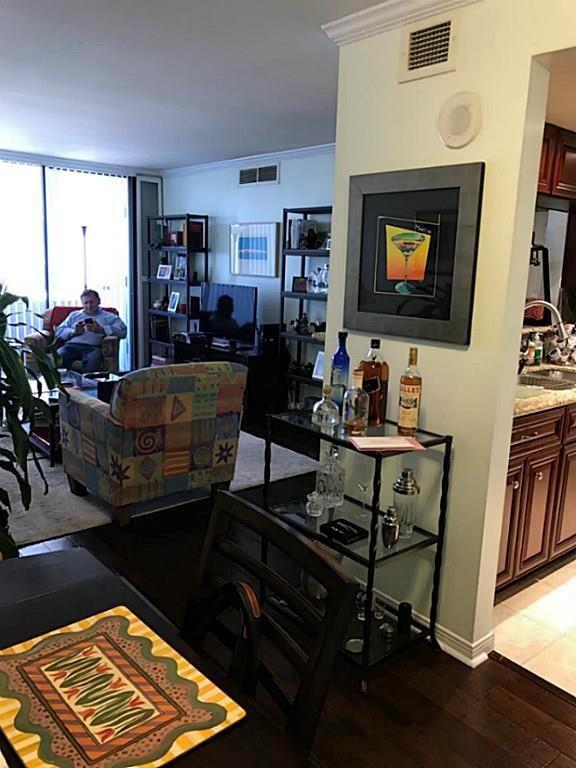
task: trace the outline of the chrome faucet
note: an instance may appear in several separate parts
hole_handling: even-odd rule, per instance
[[[524,310],[537,306],[542,306],[550,310],[555,315],[560,337],[562,341],[566,341],[569,338],[565,328],[559,311],[555,305],[547,301],[538,299],[532,301],[525,305]]]

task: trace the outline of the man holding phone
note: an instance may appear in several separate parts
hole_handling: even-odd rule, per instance
[[[121,339],[127,336],[127,328],[124,322],[116,315],[100,308],[100,297],[96,290],[85,289],[81,295],[82,310],[71,312],[65,320],[56,328],[56,338],[66,343],[58,351],[62,359],[63,367],[69,369],[75,361],[82,361],[83,372],[89,373],[101,370],[102,362],[102,341],[105,336],[115,336]]]

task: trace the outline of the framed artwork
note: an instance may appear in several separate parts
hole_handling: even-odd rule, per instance
[[[292,281],[292,292],[299,293],[307,293],[308,281],[307,277],[299,276],[293,276]]]
[[[168,312],[176,312],[178,308],[180,297],[180,292],[171,292],[168,307]]]
[[[324,359],[325,355],[324,351],[318,351],[317,353],[315,362],[312,374],[312,379],[323,380],[324,376]]]
[[[231,255],[231,263],[230,270],[232,274],[267,277],[277,277],[278,222],[270,223],[256,223],[232,224],[230,231]]]
[[[172,276],[172,264],[159,264],[157,270],[157,276],[156,274],[157,279],[163,279],[170,280]]]
[[[471,326],[484,172],[484,163],[459,165],[355,176],[350,178],[348,238],[344,324],[349,329],[465,345],[469,343]]]
[[[177,255],[175,260],[174,279],[177,280],[181,280],[185,279],[186,275],[186,256],[182,255]]]

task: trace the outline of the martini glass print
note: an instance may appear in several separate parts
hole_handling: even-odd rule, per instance
[[[400,252],[404,258],[404,280],[395,284],[395,291],[401,294],[411,294],[417,289],[408,282],[408,267],[410,258],[425,239],[424,235],[420,233],[411,231],[407,231],[393,235],[391,239],[393,243]]]

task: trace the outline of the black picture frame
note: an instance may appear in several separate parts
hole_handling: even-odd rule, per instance
[[[464,345],[470,342],[482,197],[485,167],[484,163],[466,164],[353,176],[350,178],[344,326],[351,330]]]
[[[308,293],[307,289],[308,283],[307,277],[299,276],[293,276],[292,281],[292,293]]]

